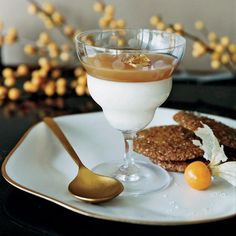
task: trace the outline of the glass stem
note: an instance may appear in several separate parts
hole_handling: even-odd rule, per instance
[[[124,141],[125,145],[124,160],[124,166],[128,168],[129,166],[134,165],[133,150],[133,139],[135,138],[136,134],[134,133],[123,133]]]
[[[125,146],[124,160],[124,164],[120,167],[119,172],[117,176],[120,180],[125,181],[132,181],[130,182],[136,181],[140,179],[139,173],[139,169],[135,163],[135,161],[133,157],[133,140],[136,136],[136,134],[135,132],[131,133],[122,132],[123,134]]]

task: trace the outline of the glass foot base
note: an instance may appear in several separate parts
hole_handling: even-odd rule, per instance
[[[151,163],[142,161],[136,161],[134,166],[135,170],[128,173],[130,174],[125,173],[123,163],[122,161],[113,161],[111,162],[101,163],[94,168],[93,171],[99,174],[107,176],[114,177],[121,181],[124,186],[124,191],[121,195],[125,196],[145,194],[162,190],[168,186],[171,182],[171,178],[167,171],[160,167]]]

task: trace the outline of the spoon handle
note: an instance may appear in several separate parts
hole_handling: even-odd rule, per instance
[[[53,119],[49,117],[45,117],[43,120],[46,124],[60,141],[61,143],[67,151],[78,166],[80,167],[84,166],[79,157],[69,142],[60,128],[57,124]]]

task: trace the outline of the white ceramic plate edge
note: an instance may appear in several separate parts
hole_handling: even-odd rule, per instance
[[[7,156],[3,162],[2,165],[1,169],[2,175],[6,180],[8,182],[15,187],[26,192],[42,198],[52,202],[72,211],[83,215],[92,217],[100,219],[122,222],[139,224],[152,225],[180,225],[195,224],[204,223],[222,220],[234,217],[236,216],[236,213],[227,215],[220,217],[212,217],[208,219],[197,220],[179,221],[153,221],[125,219],[124,218],[104,216],[105,215],[95,213],[88,211],[82,210],[59,200],[41,193],[22,185],[21,184],[17,182],[8,175],[6,166],[11,157],[15,151],[20,145],[24,140],[30,132],[37,124],[32,127],[28,129],[25,133],[20,139],[12,150]],[[55,118],[58,119],[71,116],[76,116],[74,115],[67,115],[59,117]],[[159,108],[159,109],[176,111],[177,112],[179,110],[163,108]],[[205,114],[216,118],[219,116],[214,116],[209,114]],[[89,113],[86,114],[79,114],[82,115],[86,115]],[[90,113],[88,114],[92,115],[94,113]],[[227,119],[232,120],[229,118],[225,117]],[[40,121],[38,124],[41,123]]]

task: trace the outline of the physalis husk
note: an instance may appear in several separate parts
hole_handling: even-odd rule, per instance
[[[201,143],[199,140],[193,140],[193,143],[197,146],[199,146],[204,152],[204,158],[209,161],[209,162],[208,168],[210,169],[212,177],[213,176],[218,176],[224,179],[234,186],[236,186],[236,161],[232,161],[226,162],[228,158],[227,157],[224,152],[223,145],[220,145],[218,141],[210,127],[205,124],[201,124],[204,126],[199,128],[194,132],[196,136],[200,137],[202,141]]]

